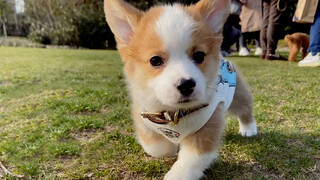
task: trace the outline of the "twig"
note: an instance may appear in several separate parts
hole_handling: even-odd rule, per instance
[[[22,175],[15,175],[8,170],[2,163],[0,160],[0,167],[4,173],[4,175],[10,175],[14,177],[21,178],[24,176]]]
[[[6,168],[2,163],[0,160],[0,166],[2,170],[5,174],[6,175],[8,174],[12,176],[14,175],[8,170]]]

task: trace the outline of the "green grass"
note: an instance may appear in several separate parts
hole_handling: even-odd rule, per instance
[[[40,49],[8,48],[1,47],[0,52],[0,161],[12,172],[17,175],[23,175],[27,179],[153,179],[162,178],[174,162],[176,158],[154,158],[147,156],[135,140],[134,131],[130,117],[130,105],[125,86],[124,77],[122,73],[122,64],[116,51]],[[219,158],[211,168],[207,170],[205,179],[320,179],[320,68],[298,68],[296,63],[273,61],[263,61],[256,57],[231,57],[230,60],[240,67],[242,72],[248,81],[255,96],[254,112],[259,128],[259,136],[251,138],[244,138],[238,135],[238,124],[235,118],[229,117]],[[12,179],[13,177],[6,176],[2,178]],[[0,169],[0,180],[3,173]]]

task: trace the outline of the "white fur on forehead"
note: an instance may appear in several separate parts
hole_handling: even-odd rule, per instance
[[[196,27],[196,23],[192,17],[186,13],[180,5],[176,5],[170,6],[169,5],[163,7],[163,12],[156,23],[156,30],[158,34],[163,42],[169,54],[173,54],[170,52],[184,51],[186,50],[191,42],[192,37],[192,33]]]

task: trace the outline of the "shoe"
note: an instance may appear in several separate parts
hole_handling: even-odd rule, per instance
[[[266,59],[266,55],[265,54],[261,54],[260,57],[260,59],[265,60]]]
[[[320,52],[313,56],[311,52],[305,57],[305,58],[298,63],[298,66],[301,67],[316,67],[320,66]]]
[[[224,50],[222,50],[221,53],[223,57],[231,57],[232,55],[228,52]]]
[[[243,47],[241,47],[239,52],[239,56],[249,56],[250,54],[250,53],[247,48]]]
[[[278,54],[267,54],[265,57],[265,59],[270,60],[287,60],[287,57],[282,56]]]
[[[262,48],[258,47],[257,49],[256,47],[255,54],[253,55],[257,56],[261,56],[262,54]]]

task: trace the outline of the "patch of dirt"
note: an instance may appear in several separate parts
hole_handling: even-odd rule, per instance
[[[52,163],[47,163],[44,165],[46,170],[47,171],[52,171],[52,169],[54,173],[53,173],[57,179],[67,179],[66,176],[66,170],[68,169],[72,169],[75,165],[77,163],[74,159],[70,158],[63,157],[65,158],[60,158],[58,162]]]
[[[101,169],[102,171],[106,169],[109,169],[109,175],[108,173],[106,177],[101,177],[101,179],[112,179],[113,176],[115,176],[118,178],[116,179],[127,180],[133,180],[131,179],[138,180],[142,180],[146,179],[141,172],[133,172],[125,166],[127,165],[123,163],[117,168],[118,167],[108,167],[108,164],[106,167],[102,166],[101,166],[97,169]],[[94,177],[94,174],[93,175]]]
[[[253,167],[253,171],[258,173],[261,174],[268,179],[285,180],[285,177],[284,179],[283,175],[276,174],[276,173],[270,170],[266,167],[256,162],[252,162],[254,163],[249,163],[251,164],[249,165]]]
[[[97,138],[97,136],[98,132],[105,131],[102,129],[96,129],[90,128],[92,129],[85,129],[81,131],[79,131],[72,133],[72,135],[76,140],[89,142]]]
[[[0,112],[5,113],[3,112],[7,112],[7,108],[0,106]]]
[[[320,179],[320,170],[319,165],[316,164],[313,168],[309,168],[308,171],[311,172],[312,176],[313,174],[315,178],[316,177]]]
[[[118,172],[118,175],[119,179],[126,180],[130,180],[135,179],[137,180],[142,179],[140,180],[145,179],[145,177],[141,177],[143,176],[137,173],[130,172],[130,170],[122,169]]]
[[[93,110],[84,110],[79,112],[75,112],[80,114],[82,115],[86,115],[99,114],[106,114],[110,111],[108,107],[102,107],[101,109],[92,111]]]
[[[0,82],[0,86],[6,87],[9,86],[13,85],[13,83],[8,81],[3,81],[5,82]]]
[[[99,110],[98,109],[98,113],[105,114],[109,112],[110,111],[108,107],[104,106]]]
[[[66,155],[62,155],[64,156],[59,156],[59,159],[66,161],[69,161],[67,160],[71,161],[74,157],[75,156]]]
[[[108,125],[104,127],[104,130],[108,133],[110,133],[116,130],[116,128],[112,126]]]
[[[288,144],[292,146],[296,146],[302,149],[303,148],[307,148],[307,147],[302,141],[298,140],[288,140]]]

